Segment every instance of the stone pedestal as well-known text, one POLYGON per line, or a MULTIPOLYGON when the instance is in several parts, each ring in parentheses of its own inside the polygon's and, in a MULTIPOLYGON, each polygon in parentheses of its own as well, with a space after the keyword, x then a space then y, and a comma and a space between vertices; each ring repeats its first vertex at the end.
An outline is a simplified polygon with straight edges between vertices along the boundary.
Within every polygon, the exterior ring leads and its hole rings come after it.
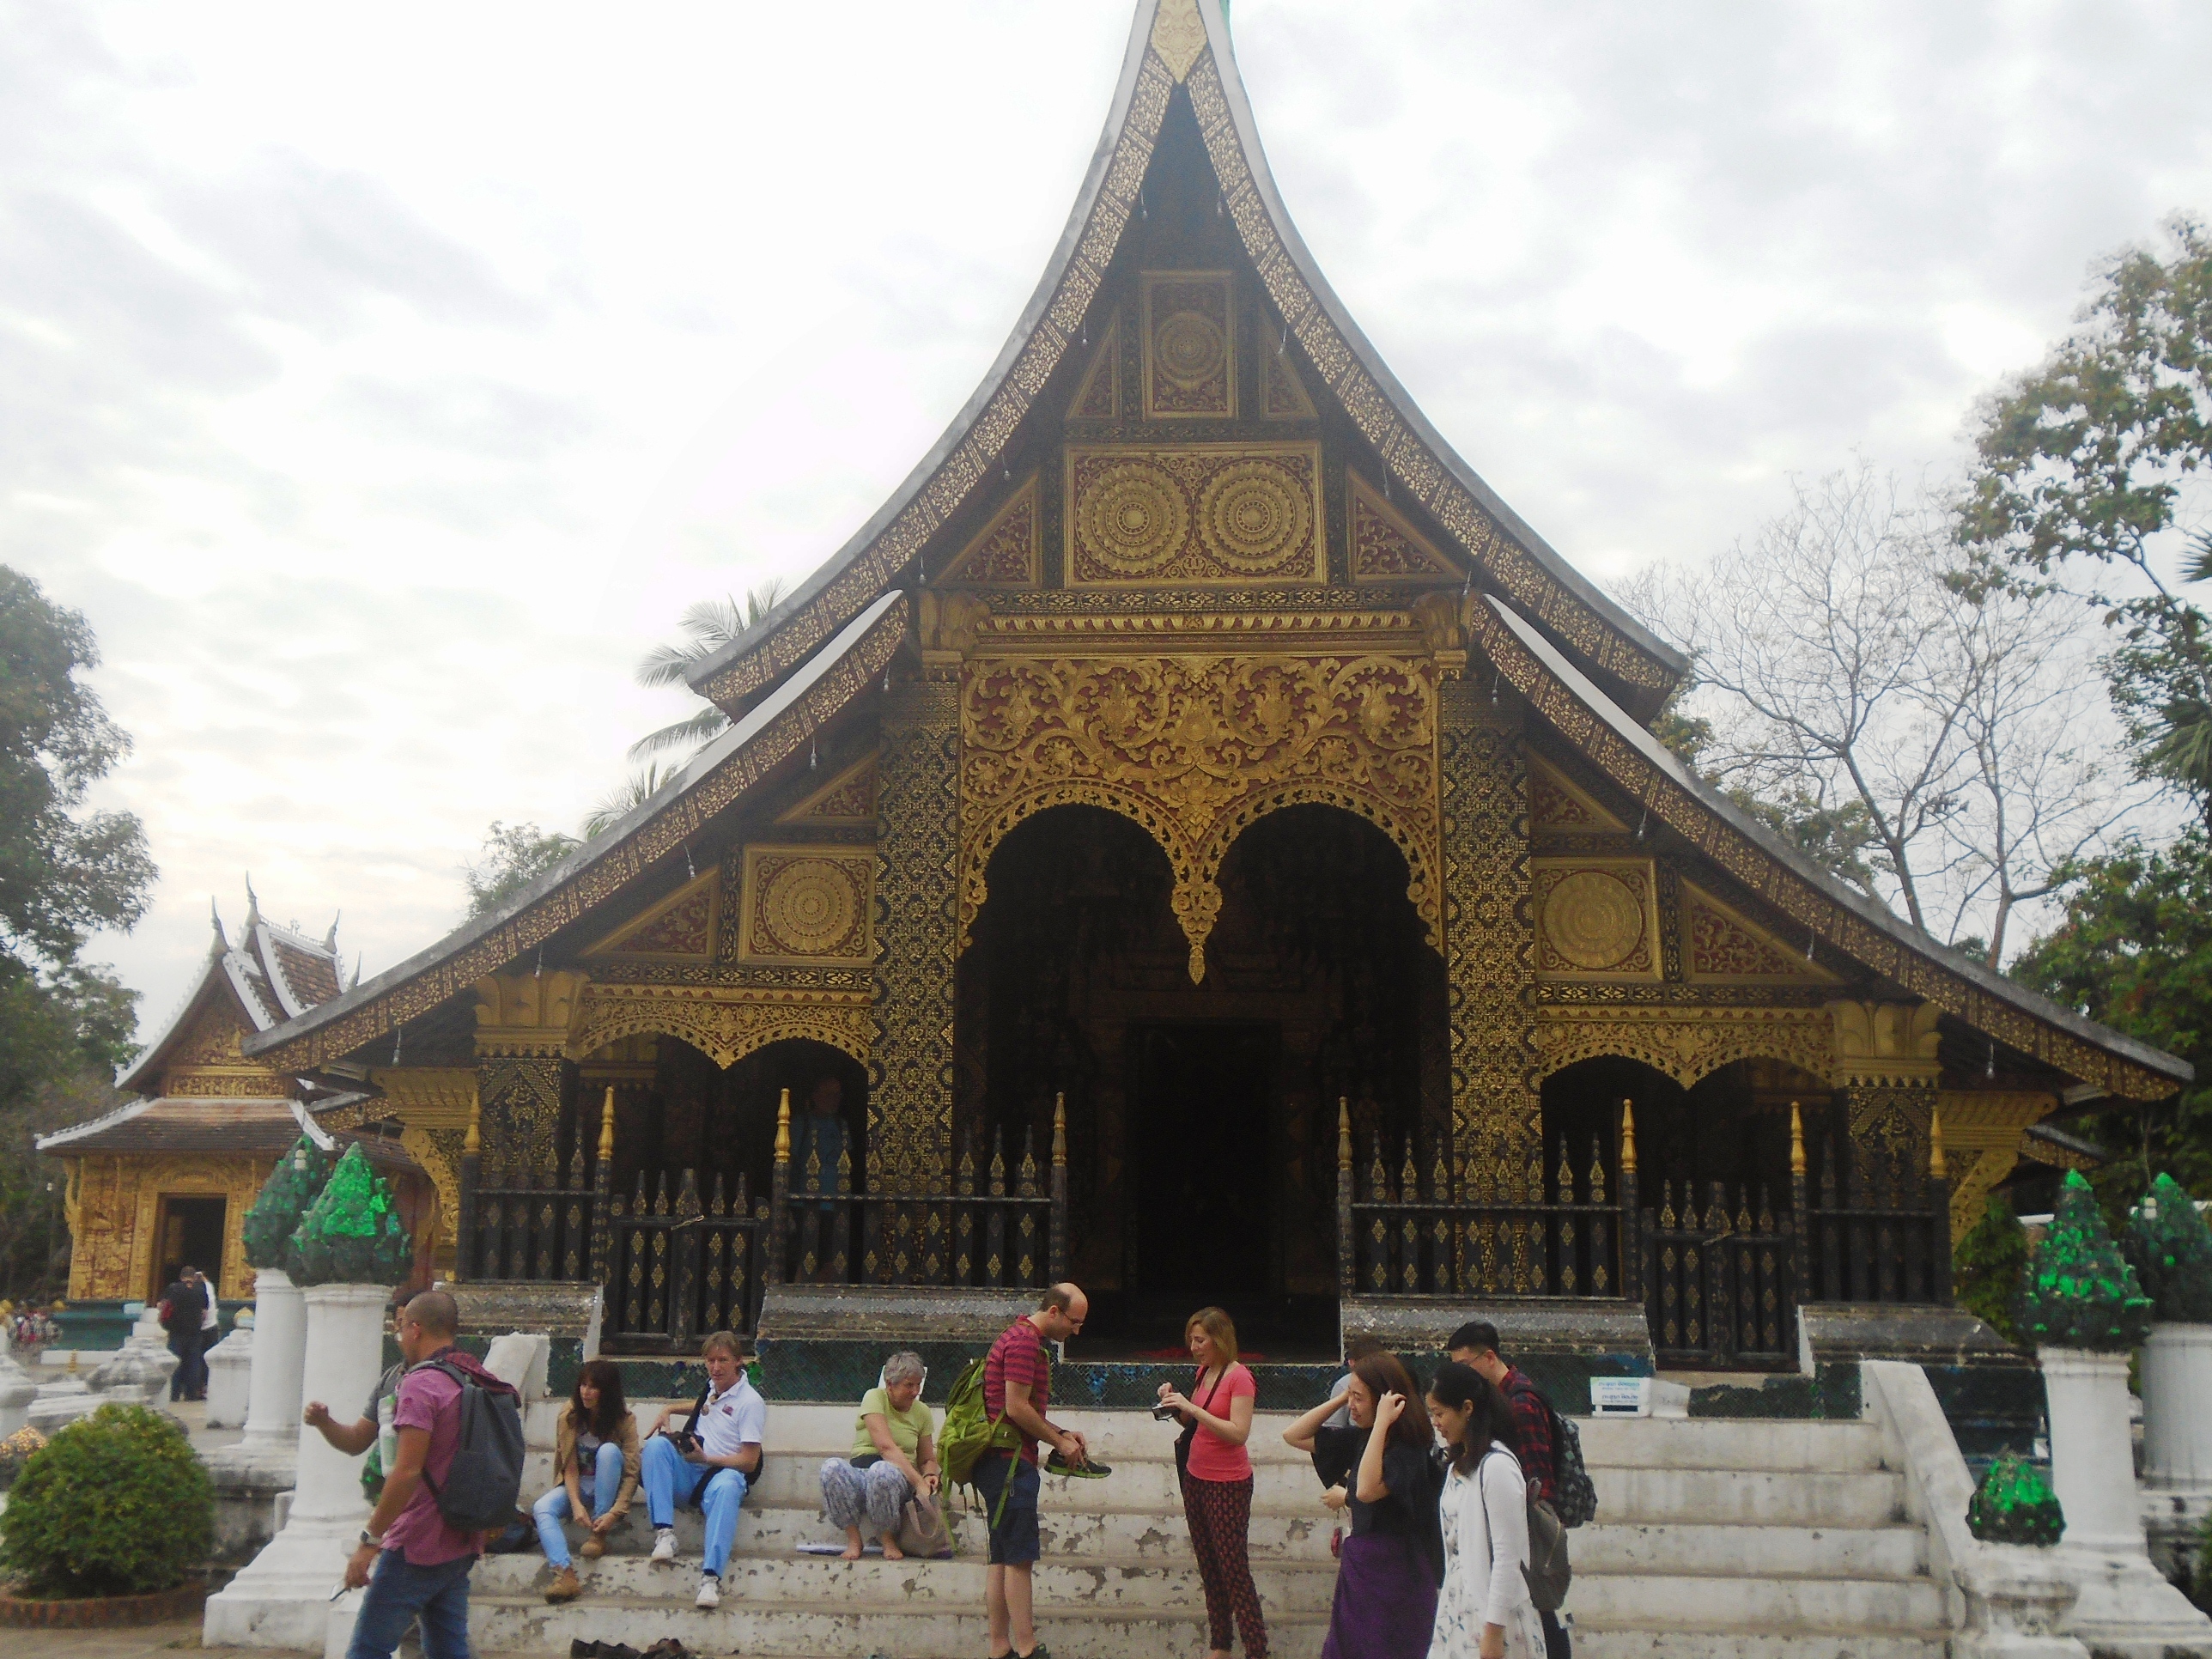
POLYGON ((36 1396, 38 1385, 15 1360, 3 1328, 0 1329, 0 1440, 3 1440, 27 1425, 29 1405, 36 1396))
MULTIPOLYGON (((294 1478, 301 1432, 302 1382, 307 1338, 306 1311, 301 1292, 280 1269, 264 1267, 257 1269, 252 1354, 243 1435, 238 1443, 216 1453, 208 1461, 218 1480, 228 1476, 270 1488, 289 1486, 294 1478)), ((344 1421, 349 1411, 358 1413, 358 1401, 325 1399, 344 1421)))
POLYGON ((88 1388, 85 1379, 73 1370, 53 1381, 39 1385, 27 1412, 27 1424, 49 1440, 60 1427, 93 1412, 103 1401, 88 1388))
POLYGON ((2155 1322, 2140 1355, 2144 1426, 2144 1480, 2148 1485, 2197 1488, 2212 1485, 2212 1324, 2195 1322, 2155 1322))
MULTIPOLYGON (((299 1425, 296 1404, 294 1410, 297 1476, 294 1497, 283 1528, 227 1588, 207 1602, 204 1629, 205 1644, 319 1649, 323 1642, 330 1601, 369 1510, 358 1479, 360 1459, 335 1451, 316 1431, 299 1425)), ((299 1399, 323 1401, 341 1421, 352 1421, 380 1374, 387 1289, 374 1285, 336 1285, 311 1287, 301 1293, 306 1310, 305 1353, 299 1399)))
POLYGON ((255 1336, 251 1310, 241 1310, 230 1334, 207 1352, 205 1358, 209 1376, 204 1425, 210 1429, 243 1427, 250 1408, 250 1377, 255 1336))
POLYGON ((2097 1655, 2125 1655, 2130 1659, 2167 1659, 2182 1653, 2212 1656, 2212 1622, 2166 1580, 2149 1560, 2134 1475, 2127 1385, 2128 1356, 2063 1349, 2039 1351, 2049 1407, 2053 1486, 2064 1511, 2065 1530, 2058 1552, 2081 1592, 2066 1629, 2097 1655))

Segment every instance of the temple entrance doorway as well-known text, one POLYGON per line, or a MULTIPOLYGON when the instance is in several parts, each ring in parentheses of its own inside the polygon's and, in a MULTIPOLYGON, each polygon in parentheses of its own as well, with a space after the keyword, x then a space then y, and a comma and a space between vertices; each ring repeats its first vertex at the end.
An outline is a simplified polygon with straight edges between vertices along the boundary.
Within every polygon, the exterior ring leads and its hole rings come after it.
POLYGON ((1142 826, 1103 808, 1069 805, 1038 813, 1001 841, 987 871, 988 895, 959 963, 956 1024, 956 1157, 966 1152, 980 1176, 997 1154, 1011 1172, 1027 1147, 1046 1154, 1055 1096, 1066 1099, 1071 1274, 1092 1297, 1087 1338, 1129 1355, 1176 1352, 1188 1313, 1218 1302, 1237 1320, 1242 1344, 1272 1358, 1333 1353, 1336 1334, 1335 1188, 1337 1102, 1348 1100, 1358 1133, 1430 1141, 1449 1126, 1449 1053, 1443 966, 1409 899, 1406 860, 1380 829, 1335 806, 1298 805, 1262 817, 1231 846, 1218 874, 1223 908, 1206 945, 1204 980, 1189 979, 1189 945, 1171 910, 1169 859, 1142 826))

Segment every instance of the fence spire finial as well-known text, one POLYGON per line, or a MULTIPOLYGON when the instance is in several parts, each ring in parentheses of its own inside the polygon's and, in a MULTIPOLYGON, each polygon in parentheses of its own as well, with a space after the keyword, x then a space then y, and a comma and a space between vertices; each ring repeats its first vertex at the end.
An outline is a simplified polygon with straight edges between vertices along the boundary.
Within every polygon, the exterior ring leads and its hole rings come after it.
POLYGON ((779 1164, 789 1164, 792 1150, 790 1127, 790 1091, 787 1086, 781 1092, 774 1148, 774 1162, 779 1164))
POLYGON ((479 1154, 480 1151, 481 1098, 479 1095, 471 1094, 469 1115, 465 1139, 464 1155, 479 1154))
POLYGON ((1635 1173, 1638 1169, 1634 1121, 1632 1100, 1625 1097, 1622 1101, 1620 1169, 1624 1173, 1635 1173))
POLYGON ((1054 1168, 1065 1168, 1066 1164, 1066 1114, 1064 1092, 1057 1092, 1055 1097, 1051 1149, 1051 1163, 1054 1168))
POLYGON ((1340 1096, 1338 1163, 1339 1171, 1349 1171, 1352 1167, 1352 1148, 1348 1108, 1348 1097, 1340 1096))
POLYGON ((1931 1105, 1929 1139, 1930 1147, 1928 1170, 1929 1178, 1940 1181, 1948 1179, 1939 1111, 1931 1105))
POLYGON ((616 1089, 611 1085, 606 1087, 597 1156, 600 1164, 605 1164, 612 1158, 615 1144, 616 1089))
POLYGON ((1808 1166, 1803 1135, 1800 1103, 1792 1101, 1790 1109, 1790 1173, 1794 1176, 1805 1175, 1808 1166))

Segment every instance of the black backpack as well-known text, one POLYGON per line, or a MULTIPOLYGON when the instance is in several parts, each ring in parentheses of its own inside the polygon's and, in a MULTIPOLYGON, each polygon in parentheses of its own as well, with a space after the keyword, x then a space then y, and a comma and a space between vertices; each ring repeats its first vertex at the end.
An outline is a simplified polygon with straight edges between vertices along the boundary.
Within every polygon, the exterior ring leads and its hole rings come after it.
POLYGON ((503 1384, 492 1389, 451 1362, 433 1361, 434 1366, 459 1384, 459 1432, 442 1489, 425 1471, 424 1480, 444 1521, 457 1531, 470 1532, 503 1528, 514 1518, 519 1504, 525 1459, 525 1438, 519 1394, 503 1384))

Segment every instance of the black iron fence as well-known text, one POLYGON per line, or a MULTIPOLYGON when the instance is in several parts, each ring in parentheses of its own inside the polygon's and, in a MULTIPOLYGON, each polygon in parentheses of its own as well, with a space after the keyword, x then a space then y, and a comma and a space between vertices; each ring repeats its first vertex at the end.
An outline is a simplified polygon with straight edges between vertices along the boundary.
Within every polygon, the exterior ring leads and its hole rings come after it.
POLYGON ((766 1288, 778 1283, 925 1283, 975 1287, 1037 1287, 1067 1276, 1067 1201, 1065 1104, 1056 1100, 1048 1166, 1041 1170, 1029 1133, 1011 1166, 1000 1133, 984 1158, 972 1142, 961 1152, 951 1191, 890 1194, 854 1193, 848 1152, 827 1171, 812 1151, 793 1177, 788 1091, 780 1103, 770 1194, 757 1198, 741 1177, 732 1193, 719 1175, 703 1197, 694 1170, 681 1171, 672 1195, 665 1171, 649 1190, 641 1173, 629 1196, 611 1191, 615 1097, 608 1090, 595 1158, 587 1165, 580 1132, 565 1171, 483 1169, 474 1118, 462 1159, 457 1266, 464 1279, 595 1282, 605 1286, 605 1338, 632 1350, 687 1350, 701 1334, 720 1328, 754 1332, 766 1288))

